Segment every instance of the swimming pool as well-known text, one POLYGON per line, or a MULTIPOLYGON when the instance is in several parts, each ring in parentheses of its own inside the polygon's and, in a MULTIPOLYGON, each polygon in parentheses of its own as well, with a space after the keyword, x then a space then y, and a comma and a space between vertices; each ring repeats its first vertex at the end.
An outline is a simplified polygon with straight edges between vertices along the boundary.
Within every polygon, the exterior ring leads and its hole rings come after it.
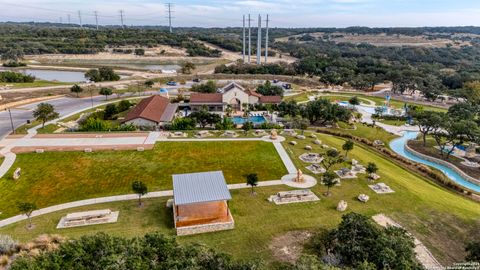
POLYGON ((247 118, 236 116, 231 118, 234 124, 239 125, 243 124, 247 122, 251 122, 254 124, 261 124, 267 121, 265 119, 263 116, 251 116, 247 118))
POLYGON ((480 186, 470 182, 463 178, 460 174, 453 170, 443 165, 423 159, 412 154, 406 151, 404 147, 408 141, 416 138, 419 132, 406 131, 403 136, 392 141, 390 144, 391 149, 398 154, 409 159, 435 168, 439 170, 443 173, 449 178, 460 185, 480 193, 480 186))

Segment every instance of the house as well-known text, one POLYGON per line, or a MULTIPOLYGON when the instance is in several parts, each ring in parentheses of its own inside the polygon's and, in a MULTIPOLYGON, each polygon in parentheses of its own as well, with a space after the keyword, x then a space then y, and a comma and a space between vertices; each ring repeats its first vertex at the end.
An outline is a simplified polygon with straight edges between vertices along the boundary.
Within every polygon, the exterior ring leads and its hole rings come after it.
POLYGON ((132 124, 136 126, 143 127, 161 127, 168 123, 172 121, 175 115, 178 105, 179 104, 172 104, 168 98, 161 96, 157 95, 153 95, 140 101, 138 105, 130 111, 122 122, 126 124, 132 124))
POLYGON ((282 96, 264 96, 254 91, 245 89, 241 86, 234 82, 232 82, 224 87, 217 93, 192 93, 190 96, 190 100, 189 105, 192 111, 198 111, 205 107, 211 112, 222 113, 226 111, 227 107, 231 107, 233 112, 241 112, 244 108, 244 104, 252 105, 261 104, 279 104, 282 100, 282 96))
POLYGON ((211 172, 205 172, 173 175, 173 208, 174 224, 178 235, 187 235, 232 229, 234 228, 234 221, 228 206, 228 201, 232 199, 225 180, 222 171, 213 171, 211 172))

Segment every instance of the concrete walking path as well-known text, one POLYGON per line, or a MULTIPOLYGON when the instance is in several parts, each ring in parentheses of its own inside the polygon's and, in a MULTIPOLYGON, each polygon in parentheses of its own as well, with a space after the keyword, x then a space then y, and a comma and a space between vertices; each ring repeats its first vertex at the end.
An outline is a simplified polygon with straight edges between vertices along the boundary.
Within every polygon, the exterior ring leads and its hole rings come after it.
MULTIPOLYGON (((126 194, 124 195, 120 195, 96 198, 76 201, 52 206, 40 209, 33 211, 31 217, 35 217, 47 214, 54 212, 72 208, 91 205, 105 203, 123 201, 134 200, 138 199, 138 194, 126 194)), ((141 198, 150 198, 169 197, 173 196, 173 190, 166 190, 162 191, 150 192, 141 198)), ((17 215, 0 221, 0 228, 20 221, 26 220, 28 218, 24 215, 17 215)), ((257 183, 259 187, 280 185, 284 185, 281 180, 272 180, 270 181, 261 181, 257 183)), ((229 189, 237 189, 252 188, 243 182, 238 184, 231 184, 227 185, 229 189)))
POLYGON ((295 174, 297 173, 297 169, 290 158, 290 157, 281 143, 275 142, 273 144, 276 150, 285 166, 289 174, 295 174))

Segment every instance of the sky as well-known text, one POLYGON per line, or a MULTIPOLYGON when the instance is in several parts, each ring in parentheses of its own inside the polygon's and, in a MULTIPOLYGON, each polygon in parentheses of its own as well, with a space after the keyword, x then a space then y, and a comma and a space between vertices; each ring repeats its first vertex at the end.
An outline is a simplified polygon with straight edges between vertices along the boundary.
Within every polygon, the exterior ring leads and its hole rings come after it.
MULTIPOLYGON (((202 1, 186 0, 172 0, 172 26, 222 27, 242 25, 242 15, 251 14, 253 20, 252 24, 256 26, 258 14, 265 18, 268 12, 271 27, 341 27, 354 26, 387 27, 444 26, 456 26, 473 25, 480 26, 480 0, 276 0, 206 0, 202 1)), ((87 0, 64 1, 58 0, 0 0, 0 21, 67 22, 70 16, 70 22, 79 24, 79 11, 83 23, 94 24, 95 20, 94 12, 98 11, 98 22, 102 25, 120 24, 120 9, 124 14, 124 21, 126 25, 167 25, 167 10, 164 2, 153 0, 105 0, 101 1, 87 0)))

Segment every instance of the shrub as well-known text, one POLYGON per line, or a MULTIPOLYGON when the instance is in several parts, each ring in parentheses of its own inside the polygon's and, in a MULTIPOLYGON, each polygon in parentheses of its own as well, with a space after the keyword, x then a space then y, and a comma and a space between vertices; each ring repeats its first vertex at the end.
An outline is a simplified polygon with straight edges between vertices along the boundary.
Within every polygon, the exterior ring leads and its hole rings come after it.
POLYGON ((16 248, 17 244, 17 242, 8 235, 1 235, 0 233, 0 254, 7 254, 11 252, 12 250, 16 248))
POLYGON ((20 73, 10 71, 6 71, 4 72, 0 72, 0 82, 11 83, 30 83, 35 81, 35 77, 31 75, 27 75, 20 73))
POLYGON ((110 120, 114 119, 114 115, 118 113, 118 110, 116 105, 114 104, 107 104, 105 109, 104 111, 104 115, 103 119, 106 120, 110 120))
POLYGON ((88 117, 81 125, 80 130, 83 131, 107 131, 111 129, 111 125, 106 121, 103 120, 99 118, 93 117, 88 117))
POLYGON ((169 127, 169 129, 174 130, 191 130, 195 129, 196 124, 194 119, 186 117, 184 118, 176 118, 169 127))
POLYGON ((123 112, 127 110, 132 106, 134 105, 128 100, 123 100, 121 101, 120 101, 117 107, 117 111, 119 112, 123 112))

